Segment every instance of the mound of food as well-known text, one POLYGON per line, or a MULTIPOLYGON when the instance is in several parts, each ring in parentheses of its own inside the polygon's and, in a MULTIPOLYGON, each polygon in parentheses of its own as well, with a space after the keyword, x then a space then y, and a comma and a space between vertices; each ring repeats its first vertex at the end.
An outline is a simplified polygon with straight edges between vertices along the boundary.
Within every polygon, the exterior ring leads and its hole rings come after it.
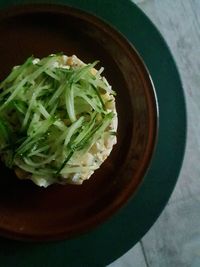
POLYGON ((103 67, 98 70, 94 68, 98 61, 91 64, 85 64, 75 56, 68 57, 62 54, 53 54, 41 59, 30 57, 22 65, 14 67, 12 71, 5 80, 0 83, 0 152, 1 160, 10 168, 14 169, 17 176, 21 179, 30 179, 37 185, 46 187, 51 184, 56 183, 64 184, 69 183, 80 184, 91 176, 95 170, 96 171, 109 155, 116 141, 117 117, 115 102, 115 94, 108 82, 102 75, 103 67))

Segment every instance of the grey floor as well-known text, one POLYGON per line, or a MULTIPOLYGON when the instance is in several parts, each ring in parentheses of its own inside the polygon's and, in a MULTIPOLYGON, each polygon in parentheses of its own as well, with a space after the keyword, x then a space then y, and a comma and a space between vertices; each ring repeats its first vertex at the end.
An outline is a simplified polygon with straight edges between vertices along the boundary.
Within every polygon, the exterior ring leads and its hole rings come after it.
POLYGON ((200 0, 133 0, 147 15, 153 21, 164 37, 167 42, 176 61, 182 80, 186 99, 188 122, 188 131, 186 151, 185 157, 177 185, 169 202, 162 214, 154 225, 139 243, 119 259, 108 267, 200 267, 200 0))

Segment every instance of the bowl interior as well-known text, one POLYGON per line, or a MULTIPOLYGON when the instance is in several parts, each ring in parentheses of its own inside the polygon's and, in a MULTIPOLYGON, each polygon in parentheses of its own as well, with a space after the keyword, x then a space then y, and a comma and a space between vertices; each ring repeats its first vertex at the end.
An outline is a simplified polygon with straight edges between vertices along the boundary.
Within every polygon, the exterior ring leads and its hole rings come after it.
POLYGON ((12 170, 8 170, 1 162, 0 167, 1 174, 0 185, 0 233, 8 237, 29 240, 44 240, 66 238, 82 233, 102 222, 122 206, 136 190, 142 180, 150 161, 155 143, 157 128, 157 112, 155 95, 150 78, 143 63, 137 53, 123 37, 116 31, 96 17, 71 8, 51 5, 37 5, 33 6, 23 6, 0 13, 0 34, 1 38, 0 47, 0 80, 4 79, 14 65, 20 64, 31 55, 42 57, 52 53, 63 52, 68 55, 74 54, 84 61, 91 62, 98 59, 105 69, 104 74, 117 93, 116 100, 119 122, 117 138, 119 142, 115 146, 110 156, 91 178, 80 186, 70 185, 52 185, 46 189, 37 187, 30 181, 21 181, 16 178, 12 170))

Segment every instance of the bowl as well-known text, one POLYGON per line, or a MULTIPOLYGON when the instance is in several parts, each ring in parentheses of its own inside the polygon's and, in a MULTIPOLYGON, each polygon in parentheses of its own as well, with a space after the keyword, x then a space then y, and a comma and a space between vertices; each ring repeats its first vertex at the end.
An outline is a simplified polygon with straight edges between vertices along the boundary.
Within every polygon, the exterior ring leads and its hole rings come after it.
POLYGON ((0 234, 8 238, 33 241, 56 240, 70 238, 89 231, 105 221, 126 204, 128 200, 134 201, 137 190, 143 180, 151 161, 156 142, 158 127, 158 109, 154 87, 148 71, 142 59, 134 48, 120 33, 105 22, 95 16, 70 7, 58 5, 37 4, 14 7, 0 12, 0 34, 1 38, 0 51, 0 80, 4 79, 8 74, 13 66, 20 64, 29 56, 43 57, 53 53, 62 52, 68 55, 74 54, 87 63, 100 59, 100 65, 105 68, 104 75, 117 93, 116 102, 119 121, 117 136, 118 141, 109 157, 90 179, 80 186, 74 185, 53 185, 46 188, 39 188, 30 181, 22 181, 17 179, 13 171, 6 168, 2 162, 0 166, 1 175, 0 184, 0 234))

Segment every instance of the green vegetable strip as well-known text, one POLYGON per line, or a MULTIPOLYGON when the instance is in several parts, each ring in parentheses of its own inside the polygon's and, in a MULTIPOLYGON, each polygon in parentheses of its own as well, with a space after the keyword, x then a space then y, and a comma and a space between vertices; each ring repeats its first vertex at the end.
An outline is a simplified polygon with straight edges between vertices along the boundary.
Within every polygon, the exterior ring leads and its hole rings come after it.
POLYGON ((20 113, 25 114, 26 114, 27 109, 27 105, 24 101, 18 100, 14 100, 13 103, 15 107, 20 113))
POLYGON ((40 102, 38 105, 38 106, 40 113, 45 117, 43 118, 49 119, 51 116, 50 115, 45 108, 40 102))
POLYGON ((54 118, 50 117, 49 119, 44 120, 40 123, 40 127, 36 128, 34 132, 32 133, 32 137, 34 137, 38 135, 43 135, 44 137, 45 132, 46 134, 48 130, 51 125, 53 125, 54 121, 54 118))
POLYGON ((35 70, 37 71, 35 71, 28 76, 29 81, 34 80, 36 80, 41 74, 45 72, 46 69, 51 68, 49 69, 53 68, 52 63, 55 62, 55 58, 53 57, 49 57, 42 59, 40 62, 40 67, 35 70))
POLYGON ((42 153, 37 153, 37 157, 42 158, 48 158, 49 157, 48 154, 46 155, 42 153))
POLYGON ((95 63, 89 64, 87 65, 82 67, 76 71, 74 72, 69 81, 69 83, 76 83, 81 79, 87 78, 85 76, 87 75, 88 77, 88 73, 91 77, 91 73, 90 72, 93 67, 99 62, 97 61, 93 62, 95 63))
POLYGON ((67 129, 69 128, 65 128, 65 129, 61 135, 60 134, 59 139, 58 137, 56 141, 55 139, 54 147, 60 145, 62 143, 63 144, 65 139, 66 139, 67 134, 69 130, 67 129))
POLYGON ((58 176, 64 167, 71 158, 73 155, 74 151, 70 151, 68 155, 62 164, 58 169, 56 173, 56 176, 58 176))
POLYGON ((97 88, 92 84, 92 86, 91 86, 94 91, 99 99, 103 109, 105 110, 106 108, 103 100, 97 88))
POLYGON ((95 125, 95 121, 97 114, 98 113, 94 113, 93 117, 92 117, 90 122, 83 126, 84 127, 83 129, 73 142, 74 146, 76 146, 76 144, 80 143, 85 137, 86 136, 90 133, 95 125))
POLYGON ((25 157, 23 157, 25 163, 30 166, 35 167, 42 167, 42 165, 49 163, 53 160, 54 160, 54 155, 52 155, 52 156, 48 158, 45 160, 41 161, 41 160, 38 162, 37 163, 33 161, 29 158, 25 157))
POLYGON ((31 115, 32 110, 34 106, 35 104, 36 106, 36 100, 37 96, 43 88, 41 85, 42 85, 43 81, 42 82, 42 83, 37 86, 39 87, 33 86, 34 87, 29 89, 33 90, 32 98, 31 98, 29 106, 24 119, 22 126, 23 128, 27 125, 29 118, 31 115))
POLYGON ((33 117, 29 124, 29 126, 27 130, 27 136, 28 136, 32 135, 35 130, 34 130, 40 123, 40 119, 41 113, 37 112, 33 114, 33 117))
POLYGON ((45 70, 45 73, 52 78, 59 81, 59 77, 52 71, 49 70, 45 70))
POLYGON ((62 131, 65 131, 66 129, 66 127, 63 122, 56 120, 58 121, 56 121, 53 123, 56 127, 57 126, 58 129, 62 131))
POLYGON ((75 122, 76 120, 76 116, 74 108, 74 89, 72 84, 70 87, 69 85, 66 89, 65 97, 66 101, 66 107, 69 117, 71 121, 71 122, 75 122))
POLYGON ((59 98, 63 91, 66 85, 65 84, 61 84, 60 86, 55 92, 49 101, 47 105, 47 106, 51 106, 54 105, 55 101, 59 98))
POLYGON ((70 128, 68 130, 67 135, 64 142, 64 146, 67 146, 70 141, 70 140, 73 135, 74 134, 75 134, 77 130, 81 127, 84 120, 84 117, 80 117, 76 122, 72 124, 70 128))
POLYGON ((51 116, 54 115, 58 107, 58 101, 55 103, 54 104, 51 110, 50 109, 50 114, 51 116))
POLYGON ((93 99, 88 98, 90 97, 86 97, 88 96, 83 93, 85 92, 80 92, 80 90, 77 94, 77 96, 78 96, 84 99, 95 111, 100 112, 101 112, 101 108, 99 108, 98 103, 93 99))
POLYGON ((80 144, 80 148, 77 149, 83 149, 83 152, 86 153, 88 152, 92 145, 94 145, 98 139, 100 139, 102 135, 111 122, 111 121, 114 116, 115 115, 111 112, 106 115, 102 123, 100 124, 99 124, 97 128, 92 131, 94 132, 89 133, 87 137, 83 140, 82 144, 80 144), (87 144, 84 148, 85 143, 86 145, 88 141, 88 146, 87 144))
POLYGON ((4 120, 0 118, 0 126, 1 138, 2 136, 6 143, 7 142, 9 141, 9 131, 7 126, 4 120))
POLYGON ((15 87, 14 91, 8 98, 5 102, 0 108, 0 111, 4 109, 8 103, 9 103, 16 97, 19 92, 19 91, 23 89, 23 87, 27 81, 26 77, 25 79, 24 79, 15 87))
POLYGON ((33 174, 41 176, 41 178, 44 177, 46 177, 46 175, 50 176, 55 175, 55 170, 47 168, 42 169, 38 170, 38 169, 31 166, 19 160, 15 160, 15 164, 25 171, 29 173, 33 173, 33 174))
POLYGON ((29 57, 25 62, 25 63, 20 66, 15 67, 12 71, 3 82, 0 83, 0 88, 3 88, 6 84, 11 82, 15 80, 20 75, 26 71, 28 65, 32 64, 33 58, 34 57, 29 57))
POLYGON ((30 157, 40 154, 40 153, 45 151, 49 149, 50 146, 48 145, 46 145, 36 150, 29 153, 28 156, 29 157, 30 157))
POLYGON ((37 141, 38 142, 41 138, 41 137, 33 139, 33 138, 30 137, 26 139, 16 150, 16 154, 23 155, 26 151, 31 150, 31 149, 37 141))

